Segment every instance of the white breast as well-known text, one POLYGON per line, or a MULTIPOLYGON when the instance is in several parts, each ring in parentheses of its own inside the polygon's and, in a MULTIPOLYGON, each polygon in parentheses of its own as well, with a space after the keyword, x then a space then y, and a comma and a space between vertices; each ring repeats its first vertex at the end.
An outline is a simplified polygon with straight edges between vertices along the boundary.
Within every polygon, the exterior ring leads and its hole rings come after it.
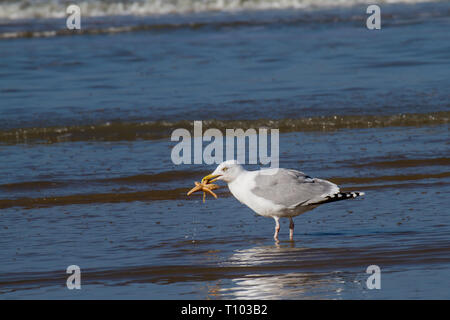
POLYGON ((280 205, 275 204, 271 201, 255 195, 251 191, 255 186, 255 182, 253 178, 255 172, 248 171, 241 174, 233 181, 228 184, 229 190, 237 200, 246 205, 258 214, 264 216, 278 216, 284 208, 280 205))

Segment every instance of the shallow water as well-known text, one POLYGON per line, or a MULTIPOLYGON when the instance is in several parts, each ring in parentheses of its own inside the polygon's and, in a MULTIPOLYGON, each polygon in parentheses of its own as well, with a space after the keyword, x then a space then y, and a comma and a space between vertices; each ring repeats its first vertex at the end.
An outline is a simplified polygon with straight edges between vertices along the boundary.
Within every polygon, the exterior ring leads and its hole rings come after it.
POLYGON ((64 20, 13 20, 0 24, 0 35, 15 32, 15 37, 0 37, 0 298, 16 298, 285 299, 450 299, 450 221, 447 208, 450 190, 449 115, 449 2, 384 5, 385 19, 380 32, 370 32, 364 28, 365 7, 359 6, 330 9, 249 11, 160 16, 92 18, 81 36, 71 36, 58 27, 64 20), (185 196, 193 182, 213 170, 215 165, 174 165, 169 155, 174 144, 169 138, 175 128, 192 130, 192 120, 203 120, 204 128, 280 128, 280 167, 300 169, 309 175, 331 180, 347 191, 365 191, 363 198, 323 205, 296 218, 295 242, 288 242, 288 223, 282 220, 280 243, 272 241, 274 220, 260 217, 234 199, 225 187, 218 190, 219 199, 202 202, 200 196, 185 196), (82 290, 66 289, 66 267, 79 264, 82 274, 82 290), (381 290, 369 290, 366 285, 368 265, 381 267, 381 290), (127 32, 111 32, 110 25, 128 27, 127 32), (38 31, 57 30, 54 36, 43 37, 38 31))

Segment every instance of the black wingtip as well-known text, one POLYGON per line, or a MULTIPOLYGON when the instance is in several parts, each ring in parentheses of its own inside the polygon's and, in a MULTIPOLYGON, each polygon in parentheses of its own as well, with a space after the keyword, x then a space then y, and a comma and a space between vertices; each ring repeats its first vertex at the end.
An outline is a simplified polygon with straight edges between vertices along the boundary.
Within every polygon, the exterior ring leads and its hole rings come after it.
POLYGON ((338 193, 328 196, 322 201, 319 203, 326 203, 331 202, 344 200, 354 198, 365 195, 365 193, 363 192, 338 192, 338 193))

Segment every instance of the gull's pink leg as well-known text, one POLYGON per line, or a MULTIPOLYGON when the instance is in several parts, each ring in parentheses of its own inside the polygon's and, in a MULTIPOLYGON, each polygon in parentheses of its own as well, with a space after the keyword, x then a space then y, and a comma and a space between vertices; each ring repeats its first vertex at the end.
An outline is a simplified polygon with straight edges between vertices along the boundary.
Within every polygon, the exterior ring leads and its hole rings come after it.
POLYGON ((293 241, 294 225, 294 223, 292 217, 289 217, 290 221, 289 230, 290 228, 290 240, 293 241))
POLYGON ((275 229, 274 238, 277 242, 278 240, 278 234, 280 230, 279 217, 274 217, 275 223, 276 223, 275 225, 275 229))

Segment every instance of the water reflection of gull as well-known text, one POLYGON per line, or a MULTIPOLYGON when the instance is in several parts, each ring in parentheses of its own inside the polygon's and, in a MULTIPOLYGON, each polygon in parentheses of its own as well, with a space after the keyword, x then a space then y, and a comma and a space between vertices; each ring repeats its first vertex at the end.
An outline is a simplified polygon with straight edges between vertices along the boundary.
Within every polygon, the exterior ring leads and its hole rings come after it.
POLYGON ((240 299, 295 299, 304 298, 308 299, 317 298, 338 298, 344 289, 345 282, 340 273, 335 271, 327 272, 306 272, 301 269, 307 248, 297 248, 292 245, 287 246, 264 246, 235 251, 225 265, 240 267, 248 267, 249 274, 241 275, 231 280, 231 285, 223 286, 219 291, 221 296, 225 298, 240 299))
POLYGON ((229 258, 228 263, 235 265, 246 266, 253 265, 251 266, 257 265, 275 263, 283 263, 283 261, 289 261, 289 258, 295 257, 301 251, 307 250, 307 248, 296 248, 294 242, 292 242, 288 245, 283 246, 278 243, 273 246, 262 246, 256 247, 240 250, 236 250, 234 254, 229 258))

